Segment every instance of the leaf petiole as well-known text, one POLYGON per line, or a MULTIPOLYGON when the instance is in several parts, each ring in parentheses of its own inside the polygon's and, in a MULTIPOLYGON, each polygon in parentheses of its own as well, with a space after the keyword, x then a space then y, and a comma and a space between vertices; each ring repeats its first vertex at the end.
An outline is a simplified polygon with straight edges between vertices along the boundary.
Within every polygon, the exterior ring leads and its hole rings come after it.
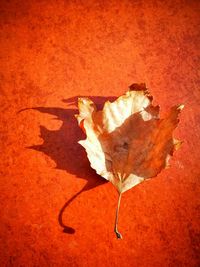
POLYGON ((122 239, 122 235, 118 232, 118 216, 119 210, 121 199, 121 194, 122 194, 120 191, 119 195, 118 202, 116 210, 115 224, 114 231, 115 232, 118 239, 122 239))

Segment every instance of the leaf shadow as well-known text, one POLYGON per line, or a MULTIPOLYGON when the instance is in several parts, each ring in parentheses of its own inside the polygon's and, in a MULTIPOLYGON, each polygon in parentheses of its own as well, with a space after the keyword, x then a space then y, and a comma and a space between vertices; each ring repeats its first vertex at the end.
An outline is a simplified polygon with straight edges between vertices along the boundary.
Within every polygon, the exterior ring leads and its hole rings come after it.
MULTIPOLYGON (((78 140, 85 139, 85 134, 79 128, 76 120, 74 115, 78 113, 77 108, 71 108, 69 107, 77 103, 78 97, 88 97, 86 96, 77 96, 61 100, 67 104, 68 108, 52 107, 35 107, 23 109, 18 112, 21 112, 27 110, 35 110, 41 113, 53 115, 56 120, 62 121, 61 127, 57 130, 49 130, 44 126, 40 124, 40 136, 43 140, 42 144, 26 147, 43 153, 50 157, 56 164, 56 169, 63 170, 74 175, 78 178, 84 179, 87 182, 84 187, 73 196, 66 202, 64 204, 60 210, 58 216, 58 221, 59 225, 63 228, 63 233, 74 234, 76 230, 70 226, 68 226, 66 222, 64 222, 63 216, 67 207, 83 192, 94 188, 108 182, 101 177, 91 168, 84 149, 78 144, 78 140)), ((98 109, 102 108, 103 105, 106 100, 114 101, 117 98, 115 97, 87 96, 94 101, 98 109)))

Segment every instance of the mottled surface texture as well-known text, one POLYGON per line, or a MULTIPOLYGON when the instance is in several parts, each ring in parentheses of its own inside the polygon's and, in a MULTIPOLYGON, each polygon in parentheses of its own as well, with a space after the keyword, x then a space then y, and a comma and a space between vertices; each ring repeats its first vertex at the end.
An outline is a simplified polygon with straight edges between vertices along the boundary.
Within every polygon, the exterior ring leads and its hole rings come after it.
POLYGON ((200 85, 199 81, 200 43, 200 1, 189 0, 183 1, 176 0, 162 1, 139 0, 113 1, 24 1, 0 1, 1 60, 0 141, 1 154, 0 167, 0 266, 39 266, 113 266, 153 267, 200 266, 200 187, 199 183, 200 171, 199 162, 200 140, 200 85), (73 115, 77 112, 75 104, 78 96, 88 96, 100 104, 108 97, 112 98, 123 93, 134 82, 145 82, 154 97, 154 104, 160 103, 163 114, 169 107, 179 103, 185 103, 185 108, 180 117, 180 123, 175 133, 178 138, 184 140, 184 144, 171 161, 171 168, 165 170, 156 178, 143 183, 124 194, 122 198, 119 223, 124 239, 116 240, 113 230, 117 193, 111 183, 105 183, 90 167, 83 148, 76 142, 84 137, 73 115))

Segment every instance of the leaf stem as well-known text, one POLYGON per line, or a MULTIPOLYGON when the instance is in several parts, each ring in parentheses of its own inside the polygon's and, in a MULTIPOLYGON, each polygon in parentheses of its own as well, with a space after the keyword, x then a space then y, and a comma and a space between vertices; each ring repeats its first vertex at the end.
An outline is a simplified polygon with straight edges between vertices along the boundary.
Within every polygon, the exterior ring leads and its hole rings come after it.
POLYGON ((114 231, 115 232, 118 239, 122 239, 122 235, 118 232, 118 216, 119 210, 121 199, 121 194, 122 194, 120 191, 119 195, 118 202, 116 210, 115 224, 114 231))

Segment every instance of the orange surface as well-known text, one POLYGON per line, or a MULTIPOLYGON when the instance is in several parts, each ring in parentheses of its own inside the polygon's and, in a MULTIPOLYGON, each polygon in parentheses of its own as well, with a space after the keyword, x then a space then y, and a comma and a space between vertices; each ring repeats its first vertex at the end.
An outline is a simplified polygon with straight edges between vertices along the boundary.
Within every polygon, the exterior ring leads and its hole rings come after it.
POLYGON ((52 1, 5 1, 1 0, 1 74, 0 133, 1 137, 0 184, 0 230, 0 266, 139 266, 143 267, 178 266, 200 266, 200 190, 199 181, 200 171, 199 162, 200 140, 200 89, 199 85, 200 33, 200 1, 144 1, 52 1), (117 194, 115 188, 96 175, 90 167, 84 149, 76 142, 84 137, 75 119, 77 96, 90 96, 100 105, 108 98, 120 95, 134 82, 145 82, 154 97, 154 103, 160 103, 163 114, 171 105, 179 103, 185 104, 175 136, 185 141, 171 161, 171 168, 165 170, 157 177, 126 192, 122 198, 119 222, 119 229, 123 235, 123 240, 117 240, 113 231, 117 194))

